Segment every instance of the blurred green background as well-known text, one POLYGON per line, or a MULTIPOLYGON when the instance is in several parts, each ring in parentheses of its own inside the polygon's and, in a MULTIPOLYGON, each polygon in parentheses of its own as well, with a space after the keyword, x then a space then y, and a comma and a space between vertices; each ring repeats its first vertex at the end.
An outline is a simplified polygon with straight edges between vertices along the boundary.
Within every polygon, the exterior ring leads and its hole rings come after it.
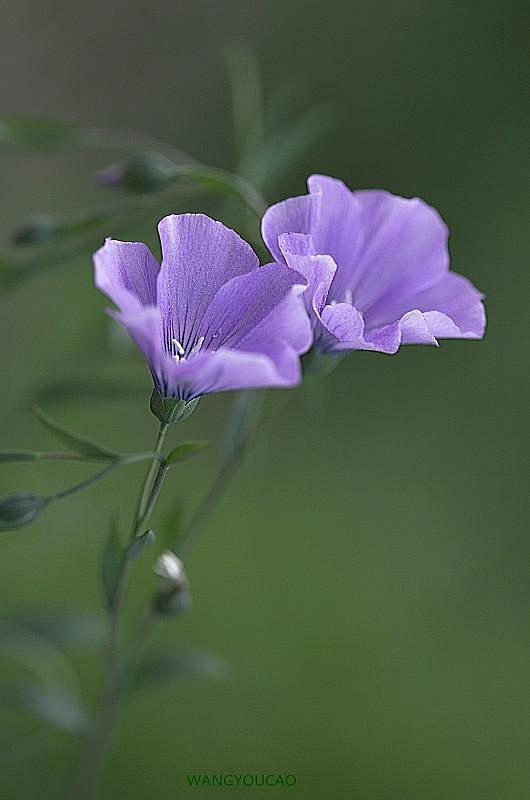
MULTIPOLYGON (((359 798, 363 800, 522 800, 529 796, 529 555, 525 458, 527 367, 522 339, 527 333, 526 197, 528 106, 525 102, 525 4, 514 2, 363 1, 157 2, 96 0, 87 7, 59 1, 20 0, 0 10, 1 113, 46 114, 92 126, 130 129, 166 140, 207 164, 238 169, 225 50, 234 40, 253 46, 263 75, 266 137, 272 154, 259 178, 268 201, 303 192, 307 173, 321 172, 341 177, 353 187, 383 187, 402 195, 419 195, 437 207, 450 225, 453 267, 471 278, 487 295, 489 326, 485 342, 444 342, 439 349, 408 347, 394 357, 354 352, 325 382, 267 397, 265 426, 250 457, 188 561, 195 608, 157 631, 155 641, 171 648, 212 652, 230 666, 223 681, 194 676, 140 693, 127 705, 101 793, 102 799, 225 797, 230 789, 188 789, 185 776, 191 772, 293 772, 299 781, 294 789, 269 789, 301 798, 359 798)), ((149 448, 156 428, 145 406, 150 388, 146 368, 104 317, 105 301, 93 287, 88 252, 22 284, 1 298, 1 447, 50 447, 51 441, 29 412, 35 398, 64 423, 122 449, 149 448), (132 386, 123 396, 94 399, 76 387, 100 373, 111 390, 132 386)), ((15 618, 78 610, 102 613, 96 572, 111 512, 117 505, 124 525, 133 481, 140 481, 140 465, 48 510, 33 526, 1 536, 0 615, 15 618)), ((101 202, 103 192, 92 184, 92 173, 116 158, 116 152, 92 150, 45 155, 0 152, 3 240, 29 212, 75 212, 101 202)), ((0 725, 0 793, 3 800, 60 796, 79 747, 75 739, 4 705, 0 725)), ((211 439, 217 445, 171 476, 153 527, 168 532, 168 515, 180 497, 192 508, 212 477, 230 397, 207 397, 181 436, 211 439)), ((81 465, 2 465, 0 490, 53 491, 91 472, 81 465)), ((153 240, 153 226, 163 212, 202 209, 228 217, 236 212, 217 199, 188 195, 108 234, 153 240)), ((89 700, 97 687, 98 649, 64 645, 89 700)), ((152 582, 147 564, 136 571, 128 608, 137 608, 152 582)), ((0 674, 29 671, 3 659, 0 674)), ((262 797, 264 789, 231 790, 240 796, 262 797)), ((245 172, 260 171, 251 158, 245 172)))

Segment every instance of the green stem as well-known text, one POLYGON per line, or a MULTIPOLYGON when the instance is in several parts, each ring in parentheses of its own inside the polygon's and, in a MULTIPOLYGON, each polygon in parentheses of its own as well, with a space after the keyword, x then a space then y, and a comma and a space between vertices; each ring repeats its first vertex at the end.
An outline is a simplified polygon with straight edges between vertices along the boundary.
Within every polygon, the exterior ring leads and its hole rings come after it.
POLYGON ((175 177, 186 177, 200 182, 214 189, 226 192, 227 190, 239 197, 242 201, 256 216, 260 221, 267 208, 266 201, 249 181, 239 176, 218 168, 197 164, 177 164, 172 170, 175 177))
MULTIPOLYGON (((120 466, 130 464, 153 457, 153 453, 139 453, 115 460, 102 470, 79 483, 46 498, 50 502, 57 500, 62 499, 86 488, 105 477, 120 466)), ((156 459, 159 457, 155 455, 156 459)))
MULTIPOLYGON (((119 650, 121 615, 124 597, 130 571, 130 561, 123 556, 109 615, 109 623, 105 654, 103 685, 95 720, 72 794, 72 800, 88 800, 95 796, 99 785, 106 756, 111 748, 113 735, 123 696, 123 675, 124 669, 119 650)), ((159 430, 150 466, 144 480, 130 530, 129 543, 142 532, 154 508, 168 469, 162 455, 162 450, 169 425, 162 423, 159 430)))
POLYGON ((199 534, 224 494, 240 464, 244 459, 249 448, 253 441, 261 413, 263 398, 263 393, 256 391, 243 391, 238 394, 233 402, 232 410, 227 425, 227 432, 225 446, 225 456, 210 488, 199 505, 183 534, 177 541, 176 546, 179 556, 188 550, 199 534))

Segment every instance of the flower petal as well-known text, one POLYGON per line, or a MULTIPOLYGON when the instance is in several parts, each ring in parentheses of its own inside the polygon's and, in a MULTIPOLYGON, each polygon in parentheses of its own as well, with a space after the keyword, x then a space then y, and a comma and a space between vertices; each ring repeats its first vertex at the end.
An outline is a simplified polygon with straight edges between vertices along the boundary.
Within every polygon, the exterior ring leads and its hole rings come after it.
POLYGON ((125 311, 109 310, 109 314, 125 328, 148 362, 152 375, 160 389, 163 385, 166 363, 172 359, 162 348, 162 323, 159 308, 151 306, 125 311))
POLYGON ((220 287, 235 276, 244 274, 256 268, 259 264, 257 257, 250 246, 234 231, 202 214, 167 215, 158 225, 163 254, 162 265, 158 280, 158 294, 163 323, 166 345, 175 337, 185 348, 195 339, 200 322, 209 304, 220 287))
POLYGON ((287 265, 301 274, 309 282, 303 296, 306 307, 309 313, 317 308, 319 313, 324 306, 332 282, 338 266, 329 255, 317 255, 312 237, 308 235, 298 234, 281 234, 278 240, 280 249, 287 265))
POLYGON ((486 319, 484 306, 482 300, 484 296, 468 279, 456 273, 449 272, 440 282, 422 292, 417 294, 409 300, 409 305, 422 311, 432 333, 439 338, 482 338, 485 331, 486 319))
POLYGON ((447 246, 448 231, 446 225, 436 211, 418 198, 408 199, 377 190, 363 190, 354 193, 362 209, 361 221, 363 232, 363 240, 357 254, 354 270, 349 274, 356 306, 362 310, 367 323, 374 327, 391 322, 396 318, 390 311, 390 307, 410 296, 414 292, 423 291, 441 280, 449 269, 449 256, 447 246))
POLYGON ((278 241, 279 235, 288 233, 310 234, 315 223, 318 218, 321 198, 317 195, 304 195, 282 201, 268 208, 262 220, 262 237, 271 254, 276 261, 283 262, 284 258, 278 241))
POLYGON ((298 370, 295 375, 285 373, 272 357, 262 353, 238 351, 222 348, 216 351, 202 352, 183 362, 177 363, 168 356, 164 374, 164 388, 165 394, 187 400, 209 393, 249 388, 265 388, 271 386, 288 386, 297 384, 300 379, 299 359, 297 357, 298 370))
POLYGON ((142 243, 124 242, 108 238, 103 246, 94 254, 95 278, 96 286, 103 292, 120 308, 127 309, 156 305, 157 292, 156 283, 160 267, 158 263, 147 246, 142 243))
MULTIPOLYGON (((310 231, 318 254, 330 254, 340 267, 340 274, 337 274, 337 279, 344 283, 344 289, 350 288, 349 274, 354 267, 362 240, 361 219, 361 208, 356 195, 349 190, 343 182, 337 179, 321 175, 311 175, 308 179, 308 186, 311 196, 320 198, 318 217, 310 231)), ((342 299, 342 285, 335 295, 337 300, 342 299)))
MULTIPOLYGON (((205 350, 226 347, 237 350, 241 341, 258 326, 259 326, 294 287, 298 287, 297 293, 303 292, 306 284, 303 276, 281 264, 272 263, 231 279, 219 289, 206 310, 198 331, 204 338, 202 346, 205 350)), ((299 315, 303 314, 303 307, 299 300, 299 315)))
POLYGON ((274 364, 276 372, 280 380, 276 385, 296 385, 301 378, 299 355, 305 352, 310 348, 313 338, 310 321, 300 296, 303 287, 299 284, 293 286, 263 321, 238 343, 238 350, 266 355, 274 364))

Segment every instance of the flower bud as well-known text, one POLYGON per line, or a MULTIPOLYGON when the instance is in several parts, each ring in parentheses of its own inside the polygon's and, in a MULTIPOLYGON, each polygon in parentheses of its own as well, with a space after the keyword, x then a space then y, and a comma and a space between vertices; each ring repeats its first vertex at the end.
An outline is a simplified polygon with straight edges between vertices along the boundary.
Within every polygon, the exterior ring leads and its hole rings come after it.
POLYGON ((54 239, 60 230, 60 227, 55 219, 49 215, 35 215, 31 217, 13 233, 12 238, 13 244, 17 246, 24 246, 42 244, 50 241, 54 239))
POLYGON ((47 498, 39 496, 27 491, 17 491, 0 499, 0 529, 6 530, 16 528, 28 524, 33 521, 49 502, 47 498))
POLYGON ((101 185, 114 188, 118 187, 134 193, 145 193, 159 191, 165 188, 173 181, 175 174, 175 165, 167 157, 155 152, 145 152, 131 157, 123 162, 119 162, 97 173, 96 179, 101 185))
POLYGON ((182 561, 171 551, 166 550, 158 558, 154 567, 154 572, 162 578, 162 584, 155 594, 153 603, 155 611, 161 615, 175 615, 187 609, 191 603, 191 598, 188 581, 182 561))

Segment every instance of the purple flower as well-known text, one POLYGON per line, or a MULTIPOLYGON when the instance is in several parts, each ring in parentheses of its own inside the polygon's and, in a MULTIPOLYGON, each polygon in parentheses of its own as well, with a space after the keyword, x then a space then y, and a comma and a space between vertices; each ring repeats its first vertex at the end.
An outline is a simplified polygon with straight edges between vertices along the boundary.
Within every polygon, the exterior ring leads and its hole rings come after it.
POLYGON ((285 263, 306 277, 309 285, 304 298, 313 329, 315 348, 324 352, 358 349, 395 353, 401 344, 437 344, 437 338, 482 338, 485 328, 485 313, 481 294, 466 278, 449 271, 448 230, 437 212, 418 198, 405 199, 380 190, 351 191, 339 180, 314 174, 308 180, 309 194, 283 201, 269 208, 264 216, 262 226, 263 237, 274 258, 285 263))
POLYGON ((232 230, 202 214, 185 214, 166 216, 158 225, 162 249, 161 266, 145 244, 109 240, 94 256, 96 285, 115 302, 119 310, 110 312, 127 330, 148 361, 159 395, 188 401, 207 393, 234 389, 296 385, 300 380, 299 355, 309 348, 311 341, 310 327, 300 295, 307 284, 301 275, 282 264, 271 264, 261 267, 251 247, 232 230))

